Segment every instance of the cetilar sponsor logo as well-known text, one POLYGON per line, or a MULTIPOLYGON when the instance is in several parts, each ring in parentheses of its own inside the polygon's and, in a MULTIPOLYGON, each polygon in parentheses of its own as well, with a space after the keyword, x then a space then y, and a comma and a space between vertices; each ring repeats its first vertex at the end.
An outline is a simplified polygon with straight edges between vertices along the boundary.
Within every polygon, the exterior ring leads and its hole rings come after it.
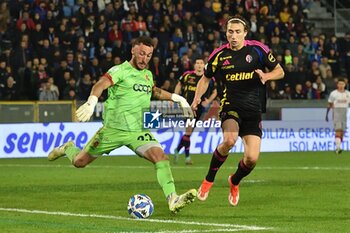
POLYGON ((65 123, 55 123, 53 124, 41 124, 39 127, 38 124, 33 124, 33 127, 28 129, 27 131, 16 132, 12 132, 7 135, 5 141, 4 146, 1 148, 5 154, 18 153, 35 153, 39 151, 46 152, 70 140, 74 140, 77 147, 81 148, 87 143, 88 139, 88 133, 84 131, 65 131, 65 123))

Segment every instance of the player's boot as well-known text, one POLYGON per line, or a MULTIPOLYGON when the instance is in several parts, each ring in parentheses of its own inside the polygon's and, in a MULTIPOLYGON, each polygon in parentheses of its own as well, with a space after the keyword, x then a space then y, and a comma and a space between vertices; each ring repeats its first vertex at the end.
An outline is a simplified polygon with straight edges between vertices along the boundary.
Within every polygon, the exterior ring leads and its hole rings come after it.
POLYGON ((69 146, 74 146, 74 142, 73 141, 69 141, 67 142, 62 145, 58 147, 56 147, 49 153, 48 158, 49 161, 53 161, 65 155, 65 149, 69 146))
POLYGON ((179 152, 176 148, 174 151, 174 164, 177 164, 179 159, 179 152))
POLYGON ((185 164, 188 165, 193 165, 193 163, 190 157, 186 157, 185 160, 185 164))
POLYGON ((232 175, 231 174, 228 178, 228 181, 230 185, 230 192, 228 197, 229 203, 233 206, 237 206, 239 199, 239 185, 234 185, 232 184, 231 179, 232 175))
POLYGON ((194 201, 197 193, 198 192, 194 189, 192 189, 181 195, 173 194, 170 198, 168 202, 170 211, 174 213, 178 213, 180 210, 194 201))
POLYGON ((342 149, 338 148, 335 150, 336 155, 337 154, 341 154, 342 153, 342 149))
POLYGON ((204 179, 200 187, 199 188, 197 195, 197 198, 202 201, 205 201, 207 198, 210 190, 213 185, 213 182, 210 182, 205 179, 204 179))

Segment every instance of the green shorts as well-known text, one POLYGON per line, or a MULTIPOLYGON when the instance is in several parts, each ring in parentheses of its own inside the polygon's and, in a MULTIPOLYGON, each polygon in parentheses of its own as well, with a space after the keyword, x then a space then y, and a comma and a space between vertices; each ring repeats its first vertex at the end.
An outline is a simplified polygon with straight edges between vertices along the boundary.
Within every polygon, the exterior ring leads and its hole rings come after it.
POLYGON ((143 153, 150 147, 158 147, 162 148, 158 141, 157 141, 149 130, 145 130, 141 132, 133 132, 120 130, 103 126, 103 127, 99 129, 86 145, 84 148, 84 150, 93 156, 98 155, 108 154, 112 151, 122 146, 126 146, 140 156, 143 157, 143 153))

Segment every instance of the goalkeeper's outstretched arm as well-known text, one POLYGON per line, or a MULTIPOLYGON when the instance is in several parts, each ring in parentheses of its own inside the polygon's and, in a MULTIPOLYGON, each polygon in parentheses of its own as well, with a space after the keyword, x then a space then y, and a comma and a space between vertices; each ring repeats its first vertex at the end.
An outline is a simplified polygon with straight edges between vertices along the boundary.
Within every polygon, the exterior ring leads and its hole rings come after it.
POLYGON ((166 91, 154 86, 152 89, 152 97, 153 99, 164 100, 170 100, 174 102, 177 102, 181 107, 185 116, 188 117, 192 118, 193 117, 193 113, 190 106, 185 98, 177 94, 166 91))
POLYGON ((85 103, 81 106, 79 108, 76 112, 77 119, 84 122, 89 121, 93 113, 95 107, 98 101, 98 99, 101 95, 103 91, 112 85, 112 81, 107 77, 106 76, 102 76, 97 83, 93 86, 89 97, 86 103, 85 103))

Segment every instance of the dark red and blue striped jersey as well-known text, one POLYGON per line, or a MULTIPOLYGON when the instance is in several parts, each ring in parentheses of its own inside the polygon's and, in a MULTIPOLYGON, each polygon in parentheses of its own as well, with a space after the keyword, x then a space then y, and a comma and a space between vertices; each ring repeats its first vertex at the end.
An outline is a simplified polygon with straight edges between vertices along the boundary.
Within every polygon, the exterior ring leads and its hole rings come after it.
POLYGON ((265 71, 265 67, 270 70, 274 69, 278 63, 268 47, 260 42, 252 40, 245 40, 242 49, 235 51, 231 50, 229 43, 223 45, 212 52, 205 67, 205 77, 215 77, 216 80, 222 84, 223 92, 222 94, 221 105, 229 104, 238 109, 248 112, 264 111, 265 107, 266 93, 265 85, 261 83, 259 76, 254 70, 259 69, 265 71))

